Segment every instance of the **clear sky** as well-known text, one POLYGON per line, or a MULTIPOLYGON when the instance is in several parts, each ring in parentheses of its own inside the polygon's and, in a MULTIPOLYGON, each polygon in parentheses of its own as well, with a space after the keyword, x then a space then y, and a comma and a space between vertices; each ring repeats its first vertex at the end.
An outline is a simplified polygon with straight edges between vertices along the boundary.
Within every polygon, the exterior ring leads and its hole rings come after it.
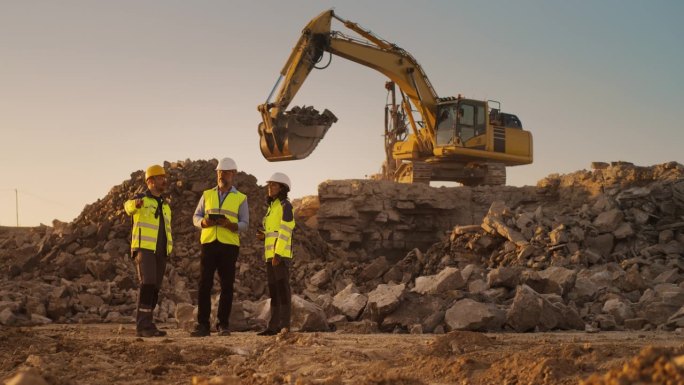
MULTIPOLYGON (((318 183, 328 179, 360 178, 378 172, 383 158, 383 110, 386 99, 385 77, 370 69, 334 56, 329 68, 311 74, 292 104, 331 109, 340 119, 309 158, 294 162, 268 163, 260 154, 256 128, 260 118, 255 106, 264 102, 305 23, 328 7, 410 52, 422 65, 439 95, 500 100, 503 111, 515 113, 534 136, 535 164, 507 169, 509 185, 532 185, 552 172, 565 173, 588 168, 591 162, 624 160, 644 165, 683 160, 684 132, 680 117, 684 102, 684 2, 676 0, 532 1, 414 1, 396 0, 350 1, 62 0, 1 0, 0 13, 0 225, 15 225, 15 188, 19 191, 19 225, 51 224, 52 218, 71 222, 87 204, 105 196, 110 188, 130 178, 130 173, 164 161, 233 157, 241 170, 256 176, 262 185, 274 170, 288 173, 294 182, 292 197, 316 194, 318 183)), ((332 29, 345 30, 337 22, 332 29)))

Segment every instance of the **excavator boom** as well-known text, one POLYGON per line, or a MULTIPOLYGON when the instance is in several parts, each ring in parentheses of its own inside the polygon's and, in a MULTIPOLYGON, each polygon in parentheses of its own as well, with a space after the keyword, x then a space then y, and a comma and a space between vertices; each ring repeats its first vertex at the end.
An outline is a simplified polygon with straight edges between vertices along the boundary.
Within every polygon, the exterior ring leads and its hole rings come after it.
POLYGON ((262 119, 258 127, 262 154, 268 161, 301 160, 311 154, 337 118, 333 113, 326 109, 321 113, 312 107, 288 107, 312 70, 326 68, 316 66, 326 54, 344 58, 375 70, 389 78, 386 87, 392 95, 392 106, 386 106, 385 129, 385 144, 386 158, 381 178, 410 183, 428 183, 433 180, 458 182, 469 185, 489 184, 498 185, 505 184, 505 167, 532 163, 532 136, 514 115, 501 112, 500 108, 489 108, 489 102, 458 97, 439 98, 423 69, 411 54, 354 23, 337 16, 331 9, 315 17, 307 24, 282 69, 278 79, 266 102, 258 106, 262 119), (333 18, 360 36, 363 40, 330 29, 333 18), (395 94, 395 85, 400 91, 395 94))
MULTIPOLYGON (((417 137, 421 139, 417 145, 423 150, 427 151, 431 150, 434 137, 435 110, 437 95, 419 64, 408 52, 376 36, 356 24, 338 17, 331 9, 315 17, 308 23, 280 73, 279 78, 266 103, 257 106, 263 119, 258 128, 261 152, 268 161, 296 160, 305 158, 312 152, 331 126, 337 119, 333 113, 326 109, 322 114, 311 107, 286 109, 310 73, 326 52, 332 55, 339 56, 379 71, 396 83, 418 110, 426 124, 425 133, 417 137), (331 30, 332 18, 339 20, 346 27, 364 37, 367 41, 360 41, 331 30), (277 89, 277 95, 273 101, 270 100, 277 89)), ((414 134, 418 133, 419 128, 414 124, 414 134)))

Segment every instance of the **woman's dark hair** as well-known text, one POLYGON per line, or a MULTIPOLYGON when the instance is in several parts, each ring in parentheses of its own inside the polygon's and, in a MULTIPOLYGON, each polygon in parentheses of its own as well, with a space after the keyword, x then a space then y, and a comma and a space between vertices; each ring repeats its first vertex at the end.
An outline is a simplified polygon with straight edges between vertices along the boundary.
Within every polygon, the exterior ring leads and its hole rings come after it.
POLYGON ((282 183, 278 183, 280 186, 280 190, 277 196, 273 198, 267 196, 267 203, 271 202, 275 199, 279 199, 281 202, 287 200, 289 191, 290 190, 288 186, 282 183))

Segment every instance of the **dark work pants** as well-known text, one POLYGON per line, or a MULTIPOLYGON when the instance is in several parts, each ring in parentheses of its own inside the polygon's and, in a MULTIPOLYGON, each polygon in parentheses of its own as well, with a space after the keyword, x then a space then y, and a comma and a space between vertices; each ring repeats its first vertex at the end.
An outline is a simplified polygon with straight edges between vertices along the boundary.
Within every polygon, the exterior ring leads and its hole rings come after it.
POLYGON ((271 317, 268 326, 268 330, 279 331, 283 328, 290 328, 291 308, 291 291, 289 281, 289 273, 291 260, 287 258, 280 258, 280 262, 277 266, 273 266, 271 260, 266 261, 267 278, 269 293, 271 300, 271 317))
POLYGON ((156 254, 150 250, 140 249, 135 251, 135 261, 139 284, 139 290, 136 319, 136 328, 138 331, 156 328, 153 322, 153 312, 157 304, 163 278, 167 261, 166 253, 156 254))
POLYGON ((200 281, 198 295, 198 313, 197 320, 199 324, 209 327, 211 308, 211 293, 213 286, 215 272, 217 272, 220 280, 221 289, 217 316, 219 324, 224 327, 228 327, 233 298, 233 286, 235 278, 235 268, 239 250, 239 246, 223 244, 218 241, 215 241, 210 243, 201 245, 200 281))

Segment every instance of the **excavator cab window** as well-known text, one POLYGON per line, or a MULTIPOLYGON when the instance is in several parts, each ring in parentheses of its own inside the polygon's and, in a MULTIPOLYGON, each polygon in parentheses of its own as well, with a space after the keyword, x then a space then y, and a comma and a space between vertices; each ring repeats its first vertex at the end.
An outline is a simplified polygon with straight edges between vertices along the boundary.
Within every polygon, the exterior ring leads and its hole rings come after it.
POLYGON ((460 110, 464 111, 458 122, 458 126, 457 126, 461 139, 464 143, 474 137, 485 133, 486 128, 485 111, 485 106, 482 104, 465 104, 460 104, 460 110))
POLYGON ((436 141, 438 145, 447 145, 461 143, 465 143, 472 138, 485 133, 486 127, 486 121, 485 108, 484 104, 470 103, 462 103, 458 104, 444 105, 440 107, 438 116, 436 141))
POLYGON ((440 108, 438 115, 436 139, 437 145, 446 145, 453 144, 456 136, 456 117, 457 113, 456 108, 458 106, 454 105, 447 105, 440 108))

